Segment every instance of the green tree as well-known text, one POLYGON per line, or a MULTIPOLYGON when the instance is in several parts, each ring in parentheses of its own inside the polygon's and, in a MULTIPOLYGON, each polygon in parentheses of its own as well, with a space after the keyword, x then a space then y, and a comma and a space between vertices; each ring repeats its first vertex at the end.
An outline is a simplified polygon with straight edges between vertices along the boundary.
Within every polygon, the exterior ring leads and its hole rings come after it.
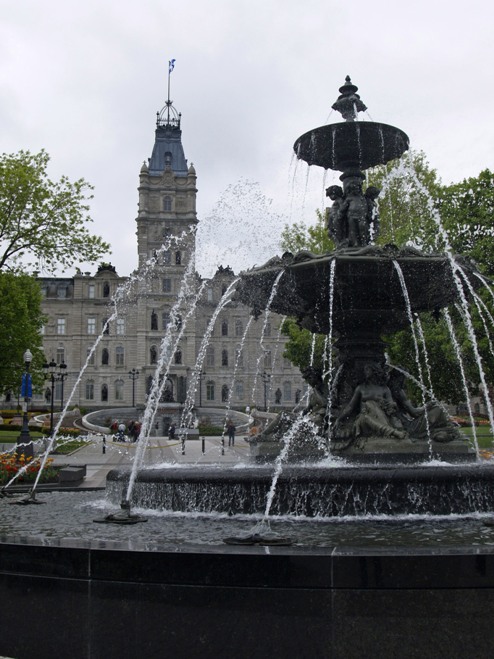
POLYGON ((62 268, 72 266, 78 262, 95 262, 109 250, 109 245, 99 237, 90 234, 86 226, 91 220, 88 214, 89 208, 87 204, 92 188, 83 178, 71 183, 65 175, 58 181, 53 181, 48 178, 47 170, 49 155, 43 150, 36 154, 24 150, 14 154, 3 154, 0 158, 0 271, 20 271, 22 261, 23 269, 53 271, 58 267, 62 268), (26 266, 26 257, 32 260, 26 266))
POLYGON ((283 356, 290 360, 296 366, 301 370, 308 366, 312 360, 313 365, 322 368, 324 358, 325 340, 325 336, 318 334, 314 335, 306 329, 300 328, 296 321, 288 317, 283 323, 281 330, 282 334, 289 338, 286 344, 283 356))
POLYGON ((401 246, 408 244, 416 245, 425 251, 434 251, 441 248, 437 243, 438 200, 441 192, 441 184, 436 170, 431 168, 423 152, 410 150, 399 159, 369 170, 367 174, 367 184, 378 187, 381 191, 378 198, 380 221, 380 233, 376 242, 381 245, 390 244, 401 246))
POLYGON ((473 258, 487 276, 494 275, 494 174, 487 169, 481 172, 479 176, 466 179, 459 183, 443 187, 441 191, 439 206, 441 216, 444 227, 448 235, 450 244, 454 252, 473 258))
POLYGON ((335 247, 333 242, 330 238, 327 231, 325 219, 321 211, 316 210, 316 223, 313 225, 306 225, 303 223, 296 223, 292 225, 286 225, 281 235, 281 246, 282 250, 296 253, 302 250, 307 250, 315 254, 319 254, 332 251, 335 247))
POLYGON ((34 380, 40 384, 39 375, 36 379, 36 371, 40 369, 44 360, 42 350, 42 339, 41 330, 44 322, 44 318, 41 312, 41 304, 42 296, 40 287, 35 278, 24 274, 17 274, 6 272, 0 272, 0 307, 2 311, 2 321, 0 325, 0 352, 2 359, 0 370, 0 391, 4 393, 10 391, 16 396, 20 387, 22 373, 24 369, 23 354, 29 348, 33 354, 32 370, 35 376, 34 380))

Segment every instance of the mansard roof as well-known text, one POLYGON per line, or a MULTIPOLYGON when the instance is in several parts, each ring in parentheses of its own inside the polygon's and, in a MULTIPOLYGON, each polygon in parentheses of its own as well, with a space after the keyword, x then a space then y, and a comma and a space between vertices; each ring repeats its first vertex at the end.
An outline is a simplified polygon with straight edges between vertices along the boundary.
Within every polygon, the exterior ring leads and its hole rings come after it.
POLYGON ((149 175, 154 176, 161 175, 168 166, 176 176, 187 176, 188 172, 188 167, 183 148, 181 139, 182 133, 180 126, 181 120, 181 115, 175 111, 171 103, 168 100, 166 105, 157 115, 157 124, 155 134, 155 141, 151 158, 149 160, 149 175))

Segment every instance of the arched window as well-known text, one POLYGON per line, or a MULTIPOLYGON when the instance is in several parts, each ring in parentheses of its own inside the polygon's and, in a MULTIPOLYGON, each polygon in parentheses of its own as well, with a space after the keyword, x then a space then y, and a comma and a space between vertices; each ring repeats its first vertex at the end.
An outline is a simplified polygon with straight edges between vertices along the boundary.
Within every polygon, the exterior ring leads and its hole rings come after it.
POLYGON ((165 330, 166 330, 170 321, 170 313, 166 311, 162 313, 162 329, 165 330))
POLYGON ((242 320, 238 319, 236 319, 235 322, 235 336, 237 337, 241 337, 243 334, 243 324, 242 320))
POLYGON ((169 250, 168 250, 163 253, 163 264, 165 265, 169 265, 171 262, 171 254, 169 250))
POLYGON ((225 349, 222 350, 222 355, 221 360, 222 366, 228 366, 228 351, 225 349))
POLYGON ((244 362, 243 351, 241 347, 237 345, 235 352, 236 365, 239 367, 243 367, 244 366, 244 362))
POLYGON ((221 326, 221 335, 224 336, 228 336, 228 322, 227 320, 223 320, 221 326))
POLYGON ((151 314, 151 330, 158 330, 158 320, 156 312, 153 310, 151 314))
POLYGON ((174 358, 174 363, 178 365, 181 364, 182 364, 182 352, 180 348, 178 348, 175 353, 174 358))
POLYGON ((171 211, 172 209, 172 198, 169 196, 165 196, 163 200, 163 207, 164 211, 171 211))
POLYGON ((107 348, 103 348, 102 353, 102 359, 101 361, 102 365, 109 365, 109 352, 107 348))
POLYGON ((175 254, 175 263, 176 265, 180 265, 181 263, 181 253, 180 251, 176 251, 175 254))
POLYGON ((152 345, 150 348, 150 364, 156 364, 157 362, 157 349, 155 345, 152 345))
POLYGON ((215 397, 215 385, 214 381, 209 380, 211 381, 207 381, 206 386, 206 399, 209 401, 214 401, 215 397))
POLYGON ((85 398, 88 400, 93 400, 94 398, 94 381, 92 380, 87 380, 85 386, 85 398))
POLYGON ((206 350, 206 366, 210 367, 214 367, 215 363, 215 350, 213 346, 209 345, 206 350))
POLYGON ((106 384, 102 384, 101 389, 101 401, 103 402, 107 402, 108 400, 108 387, 106 384))
POLYGON ((117 346, 115 350, 115 365, 118 366, 123 366, 124 364, 124 358, 125 354, 124 347, 122 346, 117 346))
POLYGON ((110 327, 107 318, 103 318, 102 323, 102 328, 103 334, 108 335, 110 334, 110 327))
POLYGON ((229 393, 229 389, 227 385, 225 383, 222 387, 221 392, 221 398, 222 402, 228 402, 229 393))
POLYGON ((115 400, 118 401, 122 401, 124 398, 124 381, 120 379, 115 381, 115 400))
POLYGON ((182 326, 182 318, 180 314, 177 314, 175 320, 175 325, 177 330, 180 330, 182 326))

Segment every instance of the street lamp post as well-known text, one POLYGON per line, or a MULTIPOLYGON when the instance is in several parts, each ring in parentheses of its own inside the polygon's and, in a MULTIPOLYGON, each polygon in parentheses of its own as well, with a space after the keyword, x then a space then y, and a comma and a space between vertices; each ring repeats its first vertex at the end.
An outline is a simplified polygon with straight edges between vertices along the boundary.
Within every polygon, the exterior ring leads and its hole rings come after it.
POLYGON ((198 374, 199 386, 199 407, 202 407, 202 382, 206 374, 205 372, 201 370, 198 374))
POLYGON ((267 411, 267 398, 268 386, 270 382, 271 376, 271 374, 264 371, 262 374, 262 379, 264 386, 264 411, 267 411))
POLYGON ((54 424, 54 409, 55 387, 55 382, 60 381, 61 383, 61 411, 63 411, 63 392, 64 382, 68 375, 66 371, 67 365, 62 361, 59 365, 52 359, 50 363, 45 363, 43 367, 45 374, 45 380, 49 380, 51 384, 50 413, 50 436, 52 436, 54 424))
POLYGON ((132 381, 132 407, 135 407, 135 382, 139 376, 139 371, 134 368, 128 373, 129 377, 132 381))
POLYGON ((60 371, 59 375, 59 379, 61 382, 61 403, 60 408, 61 412, 63 411, 64 407, 64 382, 68 375, 66 371, 67 367, 67 366, 63 360, 62 362, 59 366, 60 371))
POLYGON ((23 356, 25 367, 25 371, 22 377, 21 396, 24 400, 23 405, 23 418, 21 432, 17 441, 17 455, 19 456, 23 453, 25 458, 32 458, 34 455, 34 450, 32 440, 29 431, 28 404, 32 396, 32 383, 29 371, 33 356, 30 350, 27 348, 23 356))

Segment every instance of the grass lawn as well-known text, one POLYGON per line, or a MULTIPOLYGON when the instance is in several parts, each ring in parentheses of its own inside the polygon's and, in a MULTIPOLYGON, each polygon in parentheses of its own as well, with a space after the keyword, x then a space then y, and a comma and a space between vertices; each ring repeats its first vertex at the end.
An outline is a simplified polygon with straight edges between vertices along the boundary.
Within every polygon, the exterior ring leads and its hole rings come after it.
MULTIPOLYGON (((0 430, 0 443, 15 443, 19 437, 21 429, 17 428, 14 430, 0 430)), ((30 435, 34 439, 38 439, 46 436, 41 433, 41 432, 29 430, 30 435)))
MULTIPOLYGON (((485 425, 483 426, 476 426, 476 432, 479 448, 484 449, 490 449, 494 450, 494 439, 490 427, 485 425)), ((463 427, 459 430, 469 438, 473 438, 472 427, 463 427)))

